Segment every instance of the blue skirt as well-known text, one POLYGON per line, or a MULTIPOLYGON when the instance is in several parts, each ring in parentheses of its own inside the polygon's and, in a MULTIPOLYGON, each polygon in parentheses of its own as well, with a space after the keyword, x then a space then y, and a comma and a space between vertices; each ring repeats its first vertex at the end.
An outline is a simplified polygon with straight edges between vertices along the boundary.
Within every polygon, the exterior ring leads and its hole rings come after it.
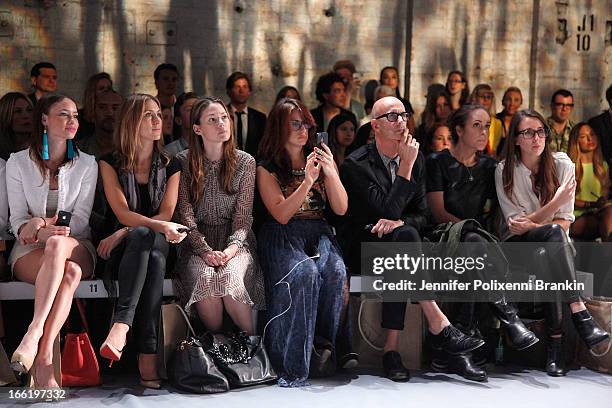
POLYGON ((266 314, 268 323, 265 330, 265 344, 273 366, 279 377, 278 383, 282 386, 295 387, 306 385, 309 372, 309 365, 315 337, 323 339, 333 348, 338 330, 343 302, 343 289, 346 277, 346 271, 339 247, 326 220, 292 220, 285 225, 272 221, 265 223, 261 228, 258 238, 258 248, 260 263, 263 270, 266 287, 267 310, 266 314))

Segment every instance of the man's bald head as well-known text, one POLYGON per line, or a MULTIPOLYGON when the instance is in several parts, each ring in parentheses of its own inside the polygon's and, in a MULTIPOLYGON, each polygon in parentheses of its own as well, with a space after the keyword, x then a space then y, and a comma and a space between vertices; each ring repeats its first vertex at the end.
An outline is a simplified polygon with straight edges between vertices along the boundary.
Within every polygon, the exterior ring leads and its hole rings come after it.
POLYGON ((399 108, 401 113, 404 109, 404 104, 397 98, 393 96, 386 96, 376 101, 373 106, 371 114, 373 118, 375 118, 390 111, 394 108, 399 108))

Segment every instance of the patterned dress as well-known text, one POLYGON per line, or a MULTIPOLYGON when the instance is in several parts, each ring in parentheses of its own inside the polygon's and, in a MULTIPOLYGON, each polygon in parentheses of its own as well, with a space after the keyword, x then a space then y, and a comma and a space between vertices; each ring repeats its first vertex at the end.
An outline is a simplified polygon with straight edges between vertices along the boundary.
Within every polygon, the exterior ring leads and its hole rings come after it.
POLYGON ((255 185, 256 167, 254 158, 244 151, 237 151, 238 163, 232 183, 233 194, 226 193, 219 182, 219 176, 222 162, 204 159, 205 175, 203 197, 196 203, 191 203, 190 192, 191 178, 186 152, 178 155, 182 168, 176 217, 177 222, 194 229, 181 244, 175 274, 174 284, 181 301, 187 311, 191 313, 193 304, 210 297, 223 297, 229 295, 235 300, 260 309, 264 307, 264 296, 263 277, 257 261, 255 237, 251 229, 253 198, 255 185), (237 244, 239 248, 236 254, 225 266, 211 267, 204 262, 203 255, 207 252, 213 250, 223 251, 229 244, 237 244))

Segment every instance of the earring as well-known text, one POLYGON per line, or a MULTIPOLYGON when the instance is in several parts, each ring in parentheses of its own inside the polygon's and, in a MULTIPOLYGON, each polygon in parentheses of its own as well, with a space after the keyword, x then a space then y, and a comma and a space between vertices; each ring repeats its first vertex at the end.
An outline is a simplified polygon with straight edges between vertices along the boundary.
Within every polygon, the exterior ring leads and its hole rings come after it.
POLYGON ((72 141, 71 139, 67 141, 67 158, 68 160, 72 160, 74 158, 75 154, 73 144, 73 139, 72 141))
POLYGON ((47 132, 45 127, 43 133, 42 137, 43 139, 42 152, 42 156, 43 160, 49 160, 49 152, 48 137, 47 132))

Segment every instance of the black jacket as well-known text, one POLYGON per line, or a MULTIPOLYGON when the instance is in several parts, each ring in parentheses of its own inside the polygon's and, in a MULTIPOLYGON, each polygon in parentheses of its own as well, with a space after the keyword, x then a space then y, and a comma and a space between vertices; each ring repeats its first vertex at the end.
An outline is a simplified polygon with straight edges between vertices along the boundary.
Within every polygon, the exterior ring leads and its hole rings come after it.
MULTIPOLYGON (((251 155, 256 158, 257 156, 259 146, 264 134, 266 126, 266 115, 263 113, 251 107, 247 107, 247 127, 248 129, 245 149, 242 149, 251 155)), ((234 126, 235 130, 236 126, 234 126)), ((238 146, 239 150, 240 146, 238 146)))
POLYGON ((427 207, 425 185, 425 159, 420 151, 413 167, 411 181, 398 175, 391 184, 391 178, 373 142, 358 149, 345 159, 340 171, 342 182, 347 192, 349 205, 347 214, 338 229, 338 235, 344 249, 350 251, 355 249, 359 242, 355 242, 368 224, 376 224, 380 218, 394 220, 402 219, 406 225, 410 225, 421 231, 427 224, 427 207))
MULTIPOLYGON (((328 130, 324 128, 324 118, 323 105, 321 105, 316 108, 310 111, 316 123, 317 127, 317 132, 325 132, 328 130)), ((358 122, 355 116, 351 111, 341 108, 340 114, 343 114, 355 117, 355 122, 358 123, 358 122)))

